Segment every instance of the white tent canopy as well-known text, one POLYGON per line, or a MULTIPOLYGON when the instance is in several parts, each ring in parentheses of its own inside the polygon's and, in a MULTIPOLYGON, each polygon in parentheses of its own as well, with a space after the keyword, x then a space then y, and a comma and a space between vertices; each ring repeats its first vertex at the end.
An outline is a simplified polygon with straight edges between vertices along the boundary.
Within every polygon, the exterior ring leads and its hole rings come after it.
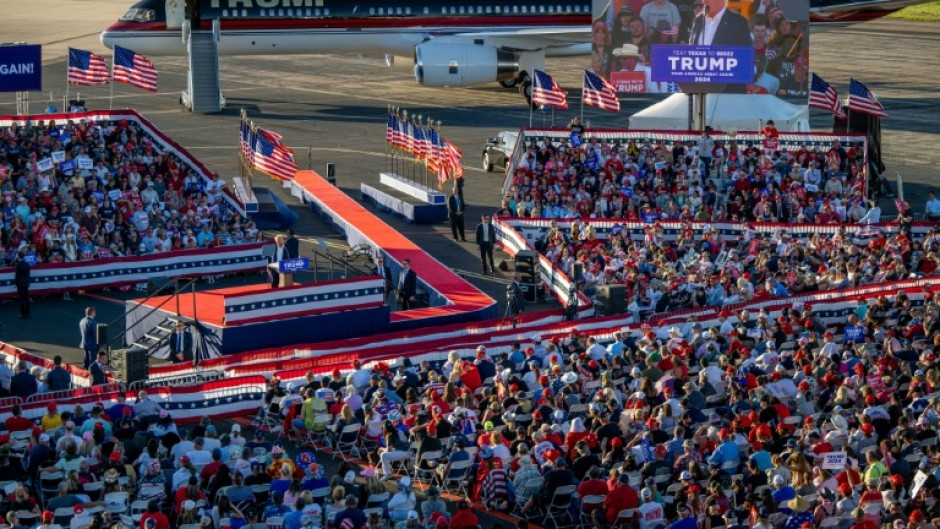
MULTIPOLYGON (((706 124, 716 130, 722 131, 737 130, 758 130, 769 120, 773 120, 776 126, 781 132, 796 131, 805 132, 809 131, 809 115, 807 106, 796 106, 770 95, 725 94, 708 94, 705 98, 706 124)), ((636 130, 688 130, 688 95, 677 93, 631 116, 629 122, 630 128, 636 130)), ((694 114, 698 115, 697 102, 694 114)))

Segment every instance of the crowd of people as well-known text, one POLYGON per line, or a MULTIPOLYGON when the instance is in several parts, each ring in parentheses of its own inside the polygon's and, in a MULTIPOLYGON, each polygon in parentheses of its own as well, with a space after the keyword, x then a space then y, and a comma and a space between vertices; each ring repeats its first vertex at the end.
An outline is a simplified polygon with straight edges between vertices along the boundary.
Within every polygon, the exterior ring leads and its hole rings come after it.
POLYGON ((578 288, 592 296, 600 285, 623 285, 628 304, 635 304, 632 310, 663 312, 693 307, 716 307, 825 290, 838 289, 935 274, 940 260, 940 230, 932 229, 922 236, 912 234, 908 223, 892 234, 876 229, 853 233, 841 228, 835 233, 814 233, 804 236, 784 227, 768 232, 747 230, 738 237, 725 236, 707 225, 695 229, 689 222, 682 226, 675 240, 668 240, 660 223, 645 225, 642 239, 632 240, 630 231, 615 227, 602 239, 590 221, 575 220, 568 229, 563 229, 554 221, 538 246, 562 272, 577 280, 578 288))
POLYGON ((922 304, 900 292, 893 298, 861 299, 845 323, 828 328, 810 311, 785 310, 777 320, 765 312, 725 314, 712 329, 694 322, 668 329, 617 333, 611 345, 577 332, 544 340, 538 334, 495 354, 480 345, 471 359, 452 351, 444 363, 398 361, 367 366, 357 360, 349 369, 286 384, 272 375, 253 435, 244 438, 237 423, 225 433, 208 419, 185 429, 143 391, 134 400, 60 411, 54 402, 39 420, 28 420, 14 407, 0 443, 0 481, 8 485, 2 508, 12 529, 106 527, 119 521, 146 529, 224 529, 264 522, 268 527, 357 529, 386 527, 471 529, 479 526, 481 508, 547 527, 565 526, 694 529, 753 527, 764 529, 931 529, 940 517, 940 449, 937 444, 940 331, 940 301, 926 288, 922 304), (343 455, 338 470, 330 457, 322 449, 343 455), (755 332, 772 319, 774 332, 755 332))
POLYGON ((124 120, 110 122, 82 119, 59 122, 51 120, 25 126, 13 125, 0 130, 0 251, 4 264, 9 265, 21 254, 30 264, 71 262, 230 245, 256 241, 261 235, 254 223, 226 207, 221 195, 225 183, 215 175, 207 182, 173 153, 160 151, 135 123, 124 120))
MULTIPOLYGON (((763 141, 717 141, 706 131, 697 142, 640 141, 612 142, 586 134, 577 117, 570 125, 572 137, 563 141, 531 141, 514 170, 512 185, 498 212, 498 216, 527 218, 592 219, 619 219, 652 223, 658 220, 732 222, 748 221, 835 224, 850 222, 875 223, 880 221, 881 210, 867 198, 865 155, 862 145, 844 146, 836 139, 826 148, 803 144, 788 148, 780 143, 780 134, 771 120, 761 132, 763 141)), ((909 204, 902 205, 902 216, 912 217, 909 204)))
MULTIPOLYGON (((883 220, 879 204, 865 198, 864 154, 857 145, 846 150, 835 140, 826 153, 804 146, 792 152, 764 147, 779 134, 771 125, 764 129, 765 145, 721 144, 705 133, 696 145, 649 143, 610 144, 595 138, 576 140, 583 129, 573 122, 572 138, 579 148, 568 142, 531 144, 516 171, 510 193, 495 216, 506 218, 549 218, 553 222, 534 245, 590 296, 602 285, 624 285, 629 306, 638 313, 661 312, 693 307, 726 305, 828 289, 836 289, 933 274, 940 260, 937 229, 924 236, 911 233, 915 216, 908 202, 898 201, 899 214, 883 220), (780 222, 775 231, 746 229, 738 236, 722 235, 711 222, 780 222), (642 221, 642 233, 619 224, 600 234, 595 223, 599 220, 642 221), (803 234, 791 229, 805 222, 833 226, 837 232, 803 234), (678 234, 666 234, 665 221, 679 221, 678 234), (891 219, 897 229, 889 231, 870 225, 891 219), (849 222, 866 225, 861 231, 844 229, 849 222)), ((940 202, 931 196, 924 217, 937 218, 940 202)))

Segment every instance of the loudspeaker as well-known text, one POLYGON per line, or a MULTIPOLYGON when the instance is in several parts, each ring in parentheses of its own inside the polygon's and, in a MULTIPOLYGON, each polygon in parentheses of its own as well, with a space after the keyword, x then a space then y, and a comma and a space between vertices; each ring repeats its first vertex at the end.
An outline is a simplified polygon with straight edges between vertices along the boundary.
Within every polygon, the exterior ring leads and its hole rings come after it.
POLYGON ((101 348, 107 348, 107 344, 109 343, 108 336, 108 325, 99 323, 96 327, 96 341, 100 349, 101 348))
POLYGON ((596 288, 595 302, 596 310, 599 315, 610 315, 622 313, 626 311, 626 290, 625 285, 613 284, 611 285, 601 285, 596 288))
POLYGON ((522 250, 515 255, 515 271, 521 274, 520 282, 524 284, 533 284, 538 283, 537 260, 537 255, 535 251, 529 250, 522 250))
POLYGON ((114 371, 116 378, 125 384, 130 384, 139 380, 144 380, 148 378, 148 350, 143 348, 135 347, 117 352, 115 360, 115 370, 114 371))
POLYGON ((336 186, 336 170, 335 163, 327 163, 327 180, 331 185, 336 186))
POLYGON ((584 264, 579 262, 575 262, 573 266, 573 276, 571 279, 576 283, 581 282, 583 279, 584 264))

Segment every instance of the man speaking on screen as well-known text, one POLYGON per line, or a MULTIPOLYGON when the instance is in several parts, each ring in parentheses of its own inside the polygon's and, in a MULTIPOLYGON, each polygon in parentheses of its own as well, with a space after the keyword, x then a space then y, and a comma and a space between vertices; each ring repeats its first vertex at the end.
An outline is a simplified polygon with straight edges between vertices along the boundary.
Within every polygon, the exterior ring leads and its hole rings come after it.
POLYGON ((698 15, 693 21, 689 45, 695 45, 752 46, 751 35, 747 20, 741 15, 727 9, 727 0, 704 0, 704 12, 698 15))

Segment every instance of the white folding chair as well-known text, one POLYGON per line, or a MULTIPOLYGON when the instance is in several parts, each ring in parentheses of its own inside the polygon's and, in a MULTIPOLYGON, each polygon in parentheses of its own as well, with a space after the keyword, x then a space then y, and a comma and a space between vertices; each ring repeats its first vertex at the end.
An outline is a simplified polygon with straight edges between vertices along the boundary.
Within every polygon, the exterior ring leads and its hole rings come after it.
POLYGON ((444 476, 442 486, 456 494, 458 493, 462 495, 461 497, 468 497, 469 495, 467 488, 473 461, 470 459, 452 463, 448 471, 444 476))
POLYGON ((359 441, 359 432, 362 427, 359 423, 346 425, 338 435, 335 448, 336 453, 340 455, 341 458, 345 460, 347 455, 356 457, 360 456, 358 445, 359 441))
POLYGON ((595 520, 592 518, 594 509, 595 510, 603 507, 605 496, 601 495, 589 495, 581 498, 581 510, 579 518, 580 525, 582 529, 592 528, 596 526, 595 520))
POLYGON ((437 476, 435 469, 436 465, 440 463, 443 456, 441 451, 429 451, 421 454, 420 460, 415 462, 413 479, 416 483, 424 481, 429 484, 433 483, 437 476))

